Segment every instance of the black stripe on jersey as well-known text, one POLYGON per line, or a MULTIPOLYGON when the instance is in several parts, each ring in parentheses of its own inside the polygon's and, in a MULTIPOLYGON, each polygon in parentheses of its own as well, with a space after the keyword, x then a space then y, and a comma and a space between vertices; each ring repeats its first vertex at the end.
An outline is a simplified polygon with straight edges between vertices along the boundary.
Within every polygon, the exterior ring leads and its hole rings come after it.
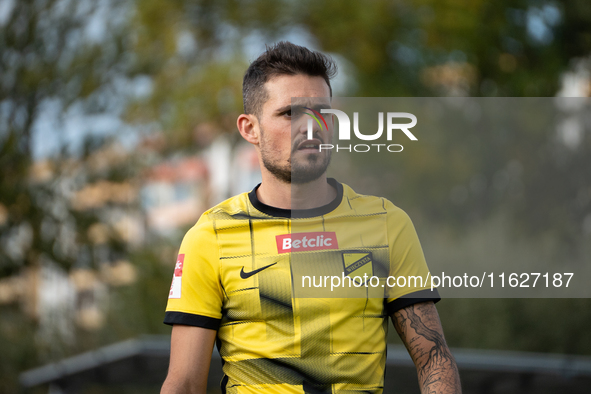
POLYGON ((367 355, 376 354, 380 354, 383 352, 331 352, 330 355, 350 355, 348 354, 355 355, 367 355))
POLYGON ((219 328, 222 319, 217 319, 206 316, 193 314, 183 312, 167 311, 165 315, 164 323, 168 325, 175 325, 173 324, 186 325, 200 327, 215 330, 219 328))
POLYGON ((267 321, 263 320, 249 320, 247 321, 235 321, 221 324, 220 327, 233 326, 243 324, 249 324, 255 322, 264 323, 267 321))
MULTIPOLYGON (((215 217, 211 216, 212 221, 212 225, 216 238, 216 243, 218 250, 218 258, 220 258, 219 254, 220 254, 221 247, 220 249, 220 243, 218 231, 217 224, 215 217)), ((224 294, 224 297, 227 297, 226 291, 222 282, 220 280, 220 286, 224 294)))
POLYGON ((218 258, 221 260, 230 259, 245 258, 249 258, 253 255, 249 254, 246 254, 242 255, 238 255, 222 256, 218 258))
POLYGON ((273 217, 292 218, 308 218, 325 215, 338 207, 343 199, 343 186, 333 178, 328 178, 327 182, 336 189, 337 195, 333 201, 323 206, 310 209, 301 209, 295 210, 283 209, 270 206, 263 203, 258 199, 256 192, 260 185, 258 185, 247 195, 252 205, 259 211, 273 217))
POLYGON ((425 290, 421 290, 408 294, 388 303, 386 307, 387 307, 387 312, 390 316, 399 310, 411 305, 422 302, 429 301, 438 302, 441 298, 436 288, 432 290, 426 288, 425 290))
POLYGON ((243 288, 231 291, 225 294, 233 294, 239 292, 251 290, 257 289, 260 287, 251 287, 247 288, 243 288))
POLYGON ((248 221, 250 234, 250 238, 251 254, 250 252, 251 258, 251 270, 254 269, 255 265, 255 248, 254 243, 253 226, 252 221, 250 218, 248 221))

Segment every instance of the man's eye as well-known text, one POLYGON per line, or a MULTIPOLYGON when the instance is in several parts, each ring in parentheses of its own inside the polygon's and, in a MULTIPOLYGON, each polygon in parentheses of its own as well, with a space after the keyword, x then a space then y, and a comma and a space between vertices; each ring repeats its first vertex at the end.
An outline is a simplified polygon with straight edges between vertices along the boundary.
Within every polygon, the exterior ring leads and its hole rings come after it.
POLYGON ((302 115, 303 113, 304 112, 302 108, 296 107, 294 108, 292 108, 290 112, 292 117, 297 117, 302 115))
POLYGON ((296 118, 300 116, 304 113, 304 110, 300 108, 297 108, 293 107, 281 113, 282 116, 284 116, 292 118, 296 118))

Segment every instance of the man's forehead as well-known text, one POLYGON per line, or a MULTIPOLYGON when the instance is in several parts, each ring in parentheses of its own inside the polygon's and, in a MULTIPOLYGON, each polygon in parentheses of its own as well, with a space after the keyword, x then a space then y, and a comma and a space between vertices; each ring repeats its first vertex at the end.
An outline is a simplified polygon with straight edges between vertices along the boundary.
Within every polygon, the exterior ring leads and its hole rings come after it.
POLYGON ((331 108, 331 102, 330 97, 292 97, 290 101, 292 106, 302 107, 319 108, 331 108))
POLYGON ((286 105, 291 103, 293 98, 303 98, 302 101, 308 99, 307 104, 317 103, 330 104, 330 89, 324 78, 317 76, 311 76, 300 74, 294 75, 279 75, 273 77, 264 84, 269 98, 267 102, 273 102, 274 105, 286 105))

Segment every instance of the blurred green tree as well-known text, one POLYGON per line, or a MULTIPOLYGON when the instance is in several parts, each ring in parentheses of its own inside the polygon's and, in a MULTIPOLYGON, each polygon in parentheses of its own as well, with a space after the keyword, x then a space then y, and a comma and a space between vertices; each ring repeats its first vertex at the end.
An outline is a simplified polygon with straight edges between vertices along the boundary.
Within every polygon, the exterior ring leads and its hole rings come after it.
POLYGON ((4 351, 0 365, 0 392, 16 392, 16 372, 44 361, 63 356, 73 344, 61 343, 39 333, 39 316, 43 312, 38 299, 42 267, 49 265, 66 274, 73 267, 98 268, 98 264, 122 257, 127 251, 127 241, 105 216, 106 210, 119 206, 124 209, 134 203, 133 186, 127 180, 133 168, 133 159, 123 154, 109 138, 117 130, 93 135, 88 134, 103 116, 118 116, 117 110, 124 98, 120 90, 133 74, 128 52, 129 40, 126 28, 131 2, 107 1, 99 2, 67 0, 22 0, 2 2, 0 19, 0 289, 0 346, 4 351), (78 119, 77 124, 67 124, 72 117, 78 119))
MULTIPOLYGON (((122 22, 100 13, 106 11, 91 2, 49 1, 20 1, 9 4, 4 20, 0 25, 0 150, 0 222, 0 277, 14 274, 24 267, 38 266, 42 254, 68 270, 80 257, 81 251, 79 246, 90 243, 86 230, 100 219, 93 210, 77 209, 72 205, 76 194, 85 184, 101 179, 123 180, 125 176, 114 166, 102 165, 97 155, 98 150, 104 147, 104 137, 88 136, 81 150, 70 149, 76 140, 81 140, 91 129, 87 123, 93 120, 82 116, 108 113, 110 109, 108 103, 115 93, 114 85, 125 75, 127 60, 125 56, 126 38, 122 33, 122 22), (79 116, 84 119, 72 136, 66 136, 65 114, 79 116), (54 149, 44 161, 34 156, 35 148, 54 145, 54 149), (91 27, 96 18, 107 18, 104 30, 93 33, 91 27), (54 129, 44 135, 39 130, 54 129)), ((117 6, 113 3, 110 11, 113 15, 127 10, 122 2, 117 6)))

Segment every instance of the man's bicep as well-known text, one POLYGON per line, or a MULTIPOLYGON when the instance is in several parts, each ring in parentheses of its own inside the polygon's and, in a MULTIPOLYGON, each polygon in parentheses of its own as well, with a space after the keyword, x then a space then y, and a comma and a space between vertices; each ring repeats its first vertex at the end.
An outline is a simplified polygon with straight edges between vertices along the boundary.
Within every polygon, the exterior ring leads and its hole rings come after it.
POLYGON ((438 314, 433 301, 426 301, 413 304, 401 309, 394 313, 391 317, 396 330, 409 352, 413 360, 419 360, 424 357, 428 356, 428 352, 433 350, 437 351, 441 348, 447 348, 438 314))
POLYGON ((169 369, 167 378, 162 389, 162 393, 175 393, 179 392, 196 393, 205 393, 207 386, 207 380, 213 348, 217 331, 200 327, 181 325, 174 325, 172 330, 171 339, 171 349, 169 369))
MULTIPOLYGON (((405 345, 416 366, 420 384, 424 392, 436 388, 449 388, 451 392, 457 393, 461 391, 456 363, 446 343, 437 311, 432 301, 426 301, 410 305, 395 312, 391 317, 397 332, 405 345)), ((449 392, 445 389, 440 392, 449 392)))

